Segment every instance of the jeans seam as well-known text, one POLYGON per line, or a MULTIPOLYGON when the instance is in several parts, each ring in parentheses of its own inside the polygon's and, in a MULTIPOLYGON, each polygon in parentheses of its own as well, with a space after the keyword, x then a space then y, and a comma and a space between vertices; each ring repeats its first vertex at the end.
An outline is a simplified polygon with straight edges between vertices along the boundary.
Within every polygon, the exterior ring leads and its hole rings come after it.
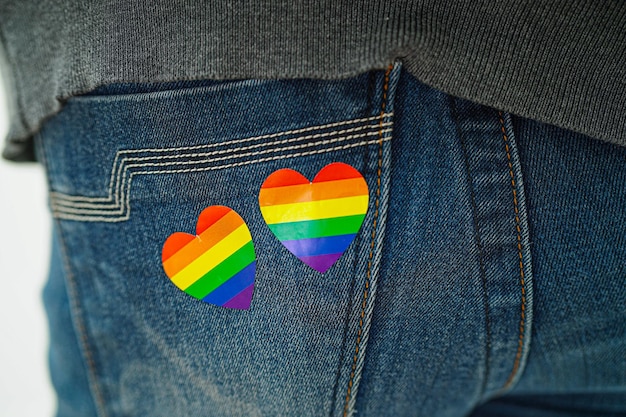
POLYGON ((507 130, 502 111, 498 111, 498 117, 507 158, 507 162, 511 184, 511 188, 515 217, 515 224, 517 244, 517 252, 519 260, 519 282, 521 290, 521 302, 519 328, 518 344, 512 369, 500 391, 506 391, 511 387, 519 373, 521 366, 526 336, 528 331, 526 323, 527 319, 527 294, 526 289, 527 283, 527 279, 525 271, 526 267, 526 262, 522 245, 522 222, 520 218, 520 206, 518 192, 520 188, 520 181, 516 180, 511 153, 509 136, 507 130))
MULTIPOLYGON (((343 330, 343 334, 340 346, 340 350, 332 392, 331 402, 328 416, 331 417, 335 414, 337 403, 342 400, 339 393, 344 389, 340 387, 342 374, 342 370, 345 365, 345 358, 351 353, 347 351, 348 341, 350 333, 352 312, 357 302, 355 298, 357 284, 359 273, 359 257, 354 255, 353 262, 353 273, 354 277, 350 281, 347 304, 345 311, 343 330)), ((376 95, 376 78, 374 73, 370 73, 368 84, 369 94, 368 95, 371 101, 376 95)), ((366 242, 362 236, 355 237, 355 252, 360 253, 362 245, 366 242)), ((363 162, 365 166, 372 152, 368 149, 365 149, 363 156, 363 162)), ((381 117, 378 114, 375 116, 377 120, 381 117)), ((378 110, 378 105, 375 106, 378 110)), ((375 105, 371 103, 372 107, 375 105)))
POLYGON ((481 238, 478 217, 478 211, 475 192, 472 182, 472 171, 469 162, 469 156, 465 138, 460 128, 457 115, 456 98, 451 98, 452 115, 455 119, 466 172, 470 196, 470 200, 472 211, 475 243, 478 250, 478 257, 484 304, 486 340, 485 343, 485 359, 484 364, 485 368, 481 385, 478 401, 481 400, 486 390, 487 382, 490 377, 491 343, 492 334, 491 332, 490 311, 488 299, 487 279, 486 275, 484 253, 484 249, 481 238))
MULTIPOLYGON (((69 261, 65 239, 59 219, 56 223, 59 239, 59 247, 67 280, 66 290, 69 299, 70 307, 70 312, 75 331, 78 336, 78 343, 81 349, 83 355, 84 365, 86 366, 88 379, 92 396, 97 412, 100 417, 107 417, 104 399, 96 377, 96 368, 91 347, 90 347, 86 333, 86 327, 83 318, 82 309, 79 304, 78 297, 76 293, 76 280, 69 261)), ((41 164, 47 169, 48 168, 47 159, 43 138, 39 134, 41 164)), ((48 187, 51 187, 50 182, 50 176, 48 173, 48 187)))
POLYGON ((384 122, 390 75, 394 65, 390 65, 385 72, 379 127, 377 179, 377 183, 375 205, 375 211, 373 217, 373 222, 367 269, 365 283, 365 287, 363 293, 355 348, 345 401, 343 412, 344 417, 348 416, 352 398, 356 395, 356 388, 353 390, 360 349, 362 350, 361 345, 366 317, 365 316, 367 307, 370 288, 370 282, 375 244, 381 192, 381 184, 383 153, 384 133, 384 122))
POLYGON ((79 305, 78 296, 76 293, 76 282, 67 254, 64 235, 61 229, 60 221, 56 220, 59 235, 59 239, 61 243, 60 248, 67 277, 68 283, 67 287, 71 305, 73 309, 72 317, 74 318, 74 324, 82 346, 84 358, 87 366, 91 389, 99 416, 106 417, 105 404, 101 390, 97 382, 95 361, 93 357, 93 353, 88 341, 85 324, 82 315, 82 309, 79 305))

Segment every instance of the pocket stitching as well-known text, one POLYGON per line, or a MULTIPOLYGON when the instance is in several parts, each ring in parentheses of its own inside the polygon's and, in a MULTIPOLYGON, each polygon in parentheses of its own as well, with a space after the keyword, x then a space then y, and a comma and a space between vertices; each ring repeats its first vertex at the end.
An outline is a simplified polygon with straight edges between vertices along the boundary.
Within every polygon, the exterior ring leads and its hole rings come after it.
MULTIPOLYGON (((381 124, 379 115, 374 117, 350 120, 290 131, 235 140, 218 144, 201 145, 190 147, 125 150, 118 151, 113 163, 108 197, 90 197, 54 192, 50 193, 51 206, 54 217, 62 219, 89 222, 119 222, 128 220, 130 216, 130 192, 133 175, 147 175, 176 174, 217 170, 282 159, 332 152, 379 143, 380 128, 384 133, 391 132, 392 121, 381 124), (215 155, 217 153, 227 154, 243 150, 233 147, 211 152, 147 157, 120 157, 121 154, 136 154, 152 152, 171 152, 223 146, 227 147, 235 144, 305 132, 320 130, 367 121, 376 121, 376 124, 370 124, 342 130, 326 132, 263 143, 248 146, 247 149, 261 147, 266 149, 242 154, 238 153, 220 158, 214 158, 191 161, 174 161, 164 162, 163 160, 185 157, 190 158, 215 155), (240 158, 251 158, 239 162, 179 169, 147 170, 133 171, 130 169, 154 167, 173 167, 212 164, 216 162, 233 160, 240 158), (302 152, 293 152, 300 149, 329 145, 350 141, 342 145, 302 152), (344 134, 373 127, 377 129, 365 133, 341 136, 344 134), (280 152, 291 152, 263 158, 251 159, 259 155, 280 152), (139 164, 127 164, 127 162, 139 161, 154 160, 154 162, 139 164), (366 138, 376 135, 376 139, 354 142, 355 139, 366 138), (301 144, 279 147, 281 145, 301 141, 309 141, 301 144), (332 138, 310 142, 310 139, 330 138, 332 138)), ((392 116, 391 112, 382 116, 392 116)))

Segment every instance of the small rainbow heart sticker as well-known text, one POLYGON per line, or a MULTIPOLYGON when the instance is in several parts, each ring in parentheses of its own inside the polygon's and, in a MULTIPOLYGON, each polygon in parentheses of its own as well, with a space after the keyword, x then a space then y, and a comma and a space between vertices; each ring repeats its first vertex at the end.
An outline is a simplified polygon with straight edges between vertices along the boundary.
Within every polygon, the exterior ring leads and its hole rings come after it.
POLYGON ((259 196, 259 201, 261 212, 271 231, 286 248, 303 262, 319 272, 324 273, 339 259, 354 239, 362 224, 368 207, 369 196, 367 184, 363 177, 355 168, 343 163, 331 163, 320 170, 312 182, 298 172, 290 169, 281 169, 271 174, 262 185, 259 196))
POLYGON ((198 219, 196 230, 197 236, 180 232, 170 235, 163 245, 162 254, 163 269, 175 285, 189 295, 208 303, 228 308, 244 310, 249 309, 253 293, 256 262, 255 252, 250 232, 243 219, 233 210, 224 206, 211 206, 202 211, 198 219))

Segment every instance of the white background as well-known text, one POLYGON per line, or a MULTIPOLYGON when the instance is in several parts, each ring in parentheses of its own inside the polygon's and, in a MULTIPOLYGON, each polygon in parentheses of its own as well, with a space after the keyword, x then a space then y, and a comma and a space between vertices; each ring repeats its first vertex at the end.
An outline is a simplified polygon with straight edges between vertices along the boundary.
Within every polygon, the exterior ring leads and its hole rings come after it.
MULTIPOLYGON (((0 417, 46 417, 54 415, 55 402, 47 368, 48 329, 41 299, 41 293, 46 279, 49 255, 51 221, 47 206, 46 185, 42 167, 35 164, 16 164, 1 160, 0 165, 0 417)), ((0 143, 2 143, 8 129, 8 119, 5 92, 0 78, 0 143)))

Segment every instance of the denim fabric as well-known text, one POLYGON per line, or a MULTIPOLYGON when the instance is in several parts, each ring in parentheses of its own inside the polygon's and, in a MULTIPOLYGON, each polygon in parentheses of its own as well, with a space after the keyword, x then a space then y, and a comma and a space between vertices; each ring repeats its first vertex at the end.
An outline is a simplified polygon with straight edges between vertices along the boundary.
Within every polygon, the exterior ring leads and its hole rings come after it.
POLYGON ((148 85, 113 85, 68 101, 63 111, 47 122, 37 140, 38 153, 48 169, 55 226, 55 247, 45 300, 51 319, 51 369, 59 397, 59 416, 366 416, 540 416, 617 415, 626 412, 625 270, 626 150, 445 95, 422 84, 398 66, 339 81, 323 80, 200 82, 148 85), (281 168, 295 169, 310 179, 330 162, 345 162, 360 171, 368 184, 370 206, 358 236, 337 263, 322 275, 304 264, 281 245, 264 222, 258 206, 258 191, 268 175, 281 168), (161 267, 161 247, 173 232, 193 233, 199 212, 210 205, 225 205, 237 211, 250 228, 257 256, 255 290, 250 310, 232 310, 203 303, 183 293, 171 283, 161 267))

